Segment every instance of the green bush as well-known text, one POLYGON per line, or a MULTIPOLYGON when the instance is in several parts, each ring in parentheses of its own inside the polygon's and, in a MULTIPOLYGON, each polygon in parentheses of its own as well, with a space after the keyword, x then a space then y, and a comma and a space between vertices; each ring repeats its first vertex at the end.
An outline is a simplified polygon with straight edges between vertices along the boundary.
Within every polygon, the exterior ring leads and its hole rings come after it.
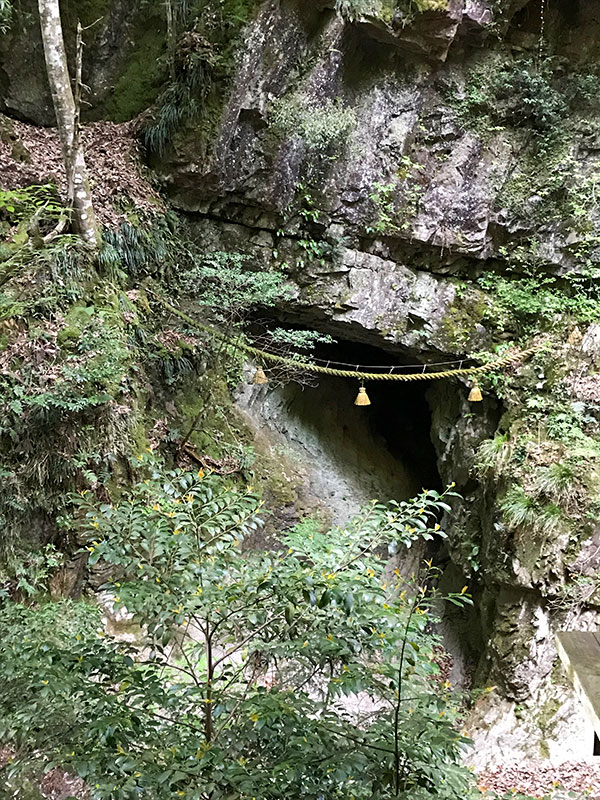
POLYGON ((180 272, 177 280, 179 289, 184 296, 199 301, 202 305, 221 318, 225 315, 229 317, 232 313, 240 320, 251 307, 270 307, 288 294, 284 282, 285 276, 278 270, 252 270, 250 257, 242 254, 215 251, 210 253, 197 253, 193 257, 189 268, 180 272))
POLYGON ((296 135, 301 136, 308 150, 331 155, 339 154, 355 125, 355 116, 353 110, 344 106, 340 100, 326 100, 319 106, 302 92, 296 92, 290 96, 278 99, 273 104, 271 122, 272 128, 283 136, 296 135))
POLYGON ((517 61, 494 72, 491 78, 490 89, 497 104, 492 112, 499 123, 529 127, 541 133, 557 128, 567 110, 567 103, 562 93, 552 85, 551 76, 542 71, 537 71, 528 61, 517 61))
MULTIPOLYGON (((105 560, 118 574, 108 588, 116 608, 126 608, 142 626, 146 642, 138 651, 108 638, 99 627, 97 612, 84 605, 52 604, 35 609, 8 602, 0 614, 0 738, 19 752, 2 781, 50 761, 85 778, 94 799, 127 800, 137 797, 201 800, 222 798, 364 800, 393 798, 460 800, 474 792, 471 774, 458 764, 465 740, 457 730, 457 707, 436 661, 437 638, 429 632, 436 571, 430 564, 410 582, 387 572, 384 554, 442 534, 435 518, 448 509, 444 496, 430 491, 404 503, 371 504, 345 528, 324 532, 308 521, 283 535, 281 551, 269 553, 244 550, 242 538, 258 524, 259 500, 215 476, 157 470, 150 464, 150 475, 116 505, 98 503, 89 493, 80 498, 80 528, 89 538, 90 561, 105 560), (368 711, 362 714, 352 698, 370 698, 368 711)), ((465 589, 446 598, 459 607, 470 601, 465 589)))
POLYGON ((579 321, 588 323, 600 319, 600 302, 597 285, 593 281, 565 278, 560 286, 558 280, 549 276, 529 277, 506 277, 498 274, 488 273, 479 279, 479 284, 489 295, 489 301, 484 320, 501 330, 510 330, 522 334, 549 328, 556 324, 565 325, 561 315, 567 314, 579 321))
POLYGON ((533 57, 501 62, 495 59, 478 66, 470 73, 462 96, 455 95, 450 97, 465 125, 488 133, 506 126, 530 129, 542 139, 552 140, 563 128, 564 122, 568 115, 593 110, 597 107, 599 79, 595 73, 578 71, 571 67, 565 75, 564 64, 557 59, 546 58, 541 64, 533 57))

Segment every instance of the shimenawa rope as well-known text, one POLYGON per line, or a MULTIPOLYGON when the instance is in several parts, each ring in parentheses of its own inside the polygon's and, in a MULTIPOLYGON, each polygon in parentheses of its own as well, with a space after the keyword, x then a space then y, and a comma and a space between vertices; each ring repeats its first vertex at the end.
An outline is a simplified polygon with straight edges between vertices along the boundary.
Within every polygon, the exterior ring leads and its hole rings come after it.
POLYGON ((193 327, 206 331, 212 335, 253 356, 259 361, 266 364, 266 362, 278 363, 297 370, 345 378, 353 378, 363 381, 391 380, 396 381, 413 381, 441 379, 464 375, 465 376, 480 374, 498 370, 524 360, 540 349, 541 345, 537 344, 531 347, 509 355, 503 358, 487 362, 478 366, 446 370, 437 372, 401 373, 371 373, 354 370, 342 370, 307 362, 303 362, 268 352, 239 340, 235 340, 212 327, 196 321, 186 314, 170 304, 147 287, 146 291, 168 310, 193 327))

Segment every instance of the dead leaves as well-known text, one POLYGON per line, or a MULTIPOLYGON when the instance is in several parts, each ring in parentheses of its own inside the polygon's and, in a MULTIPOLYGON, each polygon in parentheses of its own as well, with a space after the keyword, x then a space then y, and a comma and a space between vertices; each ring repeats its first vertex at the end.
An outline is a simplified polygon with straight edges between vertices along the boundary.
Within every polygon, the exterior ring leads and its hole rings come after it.
MULTIPOLYGON (((101 224, 113 228, 125 221, 134 213, 156 214, 165 210, 160 197, 143 175, 135 134, 135 121, 124 123, 96 122, 82 128, 82 137, 96 215, 101 224)), ((0 188, 13 189, 28 185, 51 182, 56 183, 64 200, 66 185, 59 140, 56 129, 40 128, 0 116, 0 129, 10 132, 0 137, 0 188), (18 142, 22 149, 31 155, 30 159, 19 158, 14 144, 18 142)))

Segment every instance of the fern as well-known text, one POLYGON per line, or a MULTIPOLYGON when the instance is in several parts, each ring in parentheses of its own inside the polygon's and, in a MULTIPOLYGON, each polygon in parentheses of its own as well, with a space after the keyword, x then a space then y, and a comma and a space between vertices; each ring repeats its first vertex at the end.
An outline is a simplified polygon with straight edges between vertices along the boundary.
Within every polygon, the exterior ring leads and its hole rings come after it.
POLYGON ((185 124, 198 116, 213 82, 213 71, 219 60, 209 42, 197 33, 187 32, 182 36, 178 46, 178 51, 174 54, 176 78, 164 88, 157 101, 157 109, 153 121, 143 130, 142 139, 148 151, 163 155, 177 130, 185 124))
POLYGON ((544 506, 537 511, 533 526, 535 531, 547 537, 557 535, 567 524, 561 508, 554 504, 549 504, 544 506))
POLYGON ((332 155, 337 154, 342 150, 356 123, 354 111, 350 108, 344 106, 339 99, 335 101, 327 99, 318 107, 303 93, 299 91, 285 97, 277 99, 272 106, 271 124, 274 130, 283 136, 300 135, 308 149, 314 152, 332 155))
POLYGON ((128 275, 138 278, 162 273, 163 267, 173 261, 173 252, 177 246, 170 229, 170 216, 166 216, 154 219, 151 225, 135 225, 128 223, 123 223, 118 231, 107 230, 104 235, 102 248, 98 255, 98 265, 102 274, 117 283, 122 283, 128 275))
POLYGON ((517 485, 510 488, 503 499, 500 504, 500 508, 508 525, 513 528, 524 526, 532 526, 535 522, 538 512, 538 508, 535 499, 526 493, 522 486, 517 485))
POLYGON ((199 109, 198 101, 194 96, 190 87, 184 83, 178 82, 167 86, 158 99, 158 110, 153 121, 143 132, 142 137, 144 144, 148 150, 163 156, 175 132, 187 121, 194 119, 198 113, 199 109))
POLYGON ((512 446, 509 442, 508 432, 504 434, 498 434, 493 438, 482 442, 477 451, 476 458, 475 469, 480 477, 490 473, 496 476, 501 475, 509 461, 512 451, 512 446))
POLYGON ((567 504, 573 500, 576 492, 576 476, 575 471, 570 465, 558 462, 551 465, 539 473, 536 480, 536 487, 540 494, 543 494, 560 504, 561 503, 567 504))
POLYGON ((11 3, 7 0, 0 0, 0 34, 6 33, 9 29, 11 24, 12 16, 12 8, 11 3))

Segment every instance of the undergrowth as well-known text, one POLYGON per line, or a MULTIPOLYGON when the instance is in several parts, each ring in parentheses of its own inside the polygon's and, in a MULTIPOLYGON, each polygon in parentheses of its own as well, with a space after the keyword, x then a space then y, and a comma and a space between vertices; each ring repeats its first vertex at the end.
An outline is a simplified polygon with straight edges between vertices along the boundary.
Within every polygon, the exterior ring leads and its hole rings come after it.
MULTIPOLYGON (((142 219, 133 217, 117 230, 106 230, 97 258, 75 237, 62 235, 45 244, 37 237, 51 227, 64 209, 54 203, 54 187, 47 186, 0 194, 0 211, 4 235, 0 279, 0 519, 3 530, 1 559, 18 584, 17 568, 29 549, 59 542, 68 552, 77 545, 56 528, 69 506, 69 491, 86 488, 103 493, 116 477, 126 475, 129 456, 162 444, 173 453, 177 439, 185 436, 219 457, 230 434, 217 435, 214 447, 194 432, 203 426, 230 427, 229 422, 214 416, 219 408, 226 418, 228 405, 227 387, 239 384, 243 359, 239 350, 167 313, 155 300, 157 294, 184 306, 203 321, 237 336, 244 336, 243 322, 251 309, 267 308, 286 296, 285 275, 280 271, 258 271, 243 253, 207 252, 190 241, 175 215, 142 219), (165 405, 176 409, 165 415, 165 405)), ((290 333, 278 346, 290 354, 299 348, 310 351, 317 339, 311 340, 309 332, 290 333)))
POLYGON ((490 327, 500 331, 508 331, 519 336, 526 336, 544 329, 549 330, 564 326, 564 317, 570 317, 581 324, 600 321, 600 290, 595 271, 588 274, 566 275, 559 279, 546 275, 519 277, 488 273, 477 281, 488 296, 488 304, 484 314, 484 322, 490 327))
POLYGON ((222 96, 228 85, 233 64, 240 46, 240 33, 257 5, 255 0, 210 0, 206 3, 200 0, 170 1, 165 7, 171 16, 169 38, 163 66, 165 73, 164 87, 158 98, 153 111, 143 130, 142 138, 149 151, 162 155, 172 143, 174 138, 188 123, 197 124, 209 109, 209 98, 222 96))

